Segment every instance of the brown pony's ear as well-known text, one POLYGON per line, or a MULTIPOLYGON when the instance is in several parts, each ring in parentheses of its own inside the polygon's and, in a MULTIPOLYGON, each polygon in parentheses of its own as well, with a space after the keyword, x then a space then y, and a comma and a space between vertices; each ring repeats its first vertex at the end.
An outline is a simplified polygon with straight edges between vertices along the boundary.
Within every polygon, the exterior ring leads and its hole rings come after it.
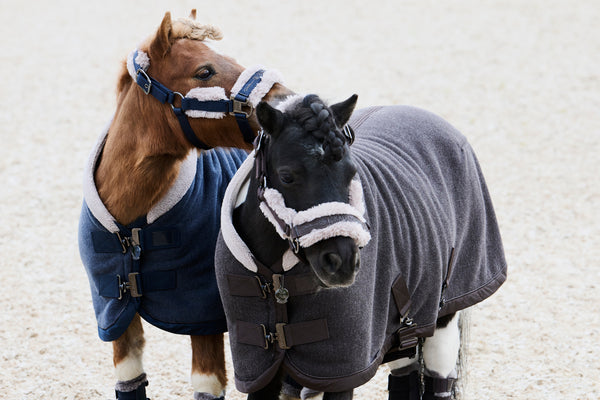
POLYGON ((169 51, 171 46, 170 39, 172 29, 172 25, 171 16, 170 12, 166 12, 164 17, 159 28, 158 29, 155 37, 149 46, 150 58, 157 57, 161 58, 165 56, 169 51))
POLYGON ((196 9, 192 9, 190 14, 189 18, 195 20, 196 18, 197 11, 196 9))
POLYGON ((342 102, 331 105, 330 108, 334 116, 336 123, 341 127, 345 125, 350 118, 355 107, 357 102, 358 95, 354 94, 346 100, 342 102))

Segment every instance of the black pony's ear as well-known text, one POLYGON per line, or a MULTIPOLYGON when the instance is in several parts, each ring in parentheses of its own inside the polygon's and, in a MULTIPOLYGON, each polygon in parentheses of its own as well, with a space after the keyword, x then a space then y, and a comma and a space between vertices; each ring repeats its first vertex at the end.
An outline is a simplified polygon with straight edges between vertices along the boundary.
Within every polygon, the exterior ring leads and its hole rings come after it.
POLYGON ((282 112, 271 106, 266 102, 260 102, 256 108, 256 112, 259 124, 262 126, 265 131, 271 135, 278 135, 282 127, 284 120, 284 116, 282 112))
POLYGON ((356 93, 343 102, 337 103, 330 106, 332 112, 335 120, 337 124, 341 127, 345 125, 349 120, 356 105, 358 96, 356 93))

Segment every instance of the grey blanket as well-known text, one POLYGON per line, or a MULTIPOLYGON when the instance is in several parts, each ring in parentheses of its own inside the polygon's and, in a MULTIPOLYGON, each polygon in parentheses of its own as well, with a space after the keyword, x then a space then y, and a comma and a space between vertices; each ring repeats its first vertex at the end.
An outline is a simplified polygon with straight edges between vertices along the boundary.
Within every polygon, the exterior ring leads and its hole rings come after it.
MULTIPOLYGON (((216 249, 216 274, 228 322, 237 389, 243 392, 253 392, 264 386, 281 365, 300 384, 320 391, 342 391, 359 386, 372 378, 387 352, 406 339, 432 336, 437 318, 473 305, 492 295, 505 280, 507 270, 499 230, 484 179, 474 153, 464 136, 439 117, 416 108, 395 106, 364 109, 355 112, 350 122, 357 135, 352 150, 362 184, 372 239, 361 251, 361 267, 354 285, 348 288, 324 290, 290 297, 287 312, 290 324, 319 320, 326 320, 327 335, 319 340, 282 349, 277 345, 264 349, 245 339, 247 323, 263 324, 274 333, 277 320, 274 299, 232 295, 232 277, 252 277, 256 275, 256 267, 232 225, 231 218, 237 194, 247 178, 253 157, 249 157, 233 179, 226 194, 222 210, 222 231, 216 249), (411 328, 398 333, 403 316, 414 320, 411 328)), ((309 273, 310 267, 300 263, 285 273, 286 278, 309 273)))

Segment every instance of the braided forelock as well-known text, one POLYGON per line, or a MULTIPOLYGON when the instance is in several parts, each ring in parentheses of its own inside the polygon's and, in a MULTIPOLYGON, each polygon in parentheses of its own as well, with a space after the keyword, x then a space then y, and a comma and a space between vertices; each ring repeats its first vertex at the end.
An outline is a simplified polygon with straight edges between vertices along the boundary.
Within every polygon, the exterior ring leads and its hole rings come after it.
POLYGON ((325 160, 340 161, 344 154, 344 146, 345 138, 335 123, 332 112, 322 100, 316 95, 311 94, 304 97, 301 103, 299 102, 295 108, 290 112, 290 116, 298 122, 306 132, 313 135, 322 144, 325 160))

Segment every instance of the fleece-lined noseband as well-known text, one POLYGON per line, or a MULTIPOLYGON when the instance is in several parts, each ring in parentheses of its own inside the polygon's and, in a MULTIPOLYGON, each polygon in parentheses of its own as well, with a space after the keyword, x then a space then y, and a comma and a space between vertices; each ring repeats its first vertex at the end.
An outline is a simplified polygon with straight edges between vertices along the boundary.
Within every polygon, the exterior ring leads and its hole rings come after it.
POLYGON ((341 202, 328 202, 319 204, 303 211, 299 211, 286 207, 284 198, 280 192, 267 186, 267 160, 266 153, 271 137, 262 130, 255 140, 255 166, 256 176, 259 182, 258 195, 261 210, 267 219, 271 222, 282 239, 287 240, 292 251, 297 255, 303 249, 323 240, 334 237, 342 236, 352 238, 359 247, 364 247, 369 241, 371 237, 364 216, 365 210, 361 184, 358 179, 353 179, 350 188, 349 204, 341 202))
POLYGON ((231 95, 229 99, 225 96, 225 89, 221 87, 193 88, 186 95, 170 90, 147 73, 150 63, 149 56, 138 48, 128 55, 127 66, 130 75, 146 94, 150 94, 162 103, 168 103, 172 108, 188 141, 200 149, 211 149, 195 135, 187 116, 197 118, 221 118, 228 114, 235 116, 236 120, 246 142, 252 143, 254 135, 248 120, 257 104, 268 92, 275 83, 281 83, 282 79, 278 72, 264 69, 258 66, 247 69, 241 73, 231 91, 231 95), (180 107, 175 107, 174 102, 178 96, 181 101, 180 107))

